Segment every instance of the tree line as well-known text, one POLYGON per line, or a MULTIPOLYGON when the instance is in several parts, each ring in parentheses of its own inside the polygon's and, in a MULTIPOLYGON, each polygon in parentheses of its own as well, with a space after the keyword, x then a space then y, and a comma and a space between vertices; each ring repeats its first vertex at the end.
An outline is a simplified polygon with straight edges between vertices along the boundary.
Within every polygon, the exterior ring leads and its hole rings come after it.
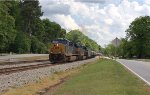
POLYGON ((70 32, 66 34, 66 38, 74 43, 76 43, 80 45, 86 46, 87 48, 92 50, 98 52, 101 50, 101 46, 96 43, 95 41, 84 35, 81 31, 77 30, 71 30, 70 32))
MULTIPOLYGON (((42 6, 39 5, 39 1, 37 0, 15 0, 13 1, 0 1, 0 46, 0 53, 7 53, 11 52, 18 53, 48 53, 48 49, 51 44, 52 40, 59 38, 63 38, 74 39, 73 36, 68 36, 73 32, 66 33, 66 30, 61 27, 58 23, 54 22, 53 22, 46 18, 44 19, 39 18, 43 15, 43 13, 41 9, 42 6)), ((93 49, 94 50, 98 50, 98 46, 97 43, 90 39, 86 36, 85 35, 81 35, 84 40, 84 42, 80 42, 85 45, 93 49), (93 46, 90 45, 93 44, 93 46)), ((79 34, 83 34, 79 31, 78 32, 79 34)), ((79 36, 77 40, 79 39, 81 40, 79 36)), ((74 32, 77 30, 73 30, 74 32)))
POLYGON ((103 50, 104 54, 108 56, 116 56, 124 58, 150 58, 150 16, 141 16, 137 18, 129 25, 129 28, 125 31, 126 33, 126 37, 121 39, 121 43, 119 47, 116 47, 111 44, 110 44, 104 49, 103 50))

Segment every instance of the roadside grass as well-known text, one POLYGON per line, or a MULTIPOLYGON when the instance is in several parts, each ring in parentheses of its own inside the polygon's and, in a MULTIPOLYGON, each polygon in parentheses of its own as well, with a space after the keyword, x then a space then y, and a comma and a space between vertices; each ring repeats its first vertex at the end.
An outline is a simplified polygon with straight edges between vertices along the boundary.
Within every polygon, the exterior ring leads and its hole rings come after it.
POLYGON ((117 62, 113 60, 104 59, 100 59, 102 60, 98 60, 95 64, 90 64, 83 69, 82 68, 81 72, 75 75, 74 75, 67 81, 62 85, 60 85, 60 86, 53 95, 150 95, 150 87, 147 86, 144 82, 139 79, 120 64, 117 62))
POLYGON ((133 60, 137 61, 150 62, 150 59, 142 59, 132 58, 128 58, 128 60, 133 60))
POLYGON ((150 62, 150 59, 136 59, 139 61, 150 62))

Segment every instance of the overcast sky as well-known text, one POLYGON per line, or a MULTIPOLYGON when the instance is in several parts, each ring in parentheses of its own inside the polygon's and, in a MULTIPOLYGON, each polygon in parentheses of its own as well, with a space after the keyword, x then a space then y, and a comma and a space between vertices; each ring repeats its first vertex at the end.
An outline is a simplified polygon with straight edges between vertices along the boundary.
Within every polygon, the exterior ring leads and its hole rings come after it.
POLYGON ((48 18, 52 21, 55 21, 68 31, 75 29, 79 29, 80 30, 86 35, 97 42, 100 45, 104 47, 106 44, 110 43, 110 41, 116 37, 120 38, 125 36, 126 35, 125 31, 133 20, 137 17, 141 16, 150 15, 150 0, 39 0, 42 7, 42 12, 43 10, 44 14, 42 18, 48 18))

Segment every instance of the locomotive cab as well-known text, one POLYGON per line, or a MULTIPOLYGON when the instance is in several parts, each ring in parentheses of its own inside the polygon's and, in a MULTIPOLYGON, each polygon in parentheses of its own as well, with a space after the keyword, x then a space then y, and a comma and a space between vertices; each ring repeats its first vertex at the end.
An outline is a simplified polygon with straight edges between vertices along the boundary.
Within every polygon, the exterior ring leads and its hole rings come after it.
POLYGON ((66 50, 66 46, 69 44, 68 40, 64 39, 56 39, 58 40, 54 40, 52 43, 52 47, 50 49, 49 55, 49 59, 51 62, 55 62, 64 61, 65 59, 65 55, 64 55, 66 50))
POLYGON ((50 49, 49 56, 49 60, 54 63, 56 62, 60 62, 73 61, 77 59, 77 57, 75 55, 75 50, 74 43, 73 43, 66 39, 56 39, 58 40, 54 40, 52 43, 52 47, 50 49))

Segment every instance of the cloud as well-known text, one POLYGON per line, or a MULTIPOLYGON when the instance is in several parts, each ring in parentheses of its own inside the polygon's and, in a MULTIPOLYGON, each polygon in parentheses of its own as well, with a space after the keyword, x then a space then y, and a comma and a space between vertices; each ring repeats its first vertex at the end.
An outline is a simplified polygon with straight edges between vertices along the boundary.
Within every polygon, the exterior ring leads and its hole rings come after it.
POLYGON ((66 15, 70 14, 70 5, 62 3, 51 1, 47 2, 49 1, 45 1, 45 3, 41 3, 44 5, 42 5, 42 9, 44 12, 44 16, 48 16, 57 14, 61 14, 66 15))
POLYGON ((45 6, 43 6, 44 15, 47 16, 58 14, 62 14, 66 15, 70 14, 70 6, 66 4, 49 4, 45 6))
POLYGON ((80 2, 91 3, 105 3, 105 0, 75 0, 76 2, 80 2))
POLYGON ((81 29, 81 27, 77 24, 76 24, 75 20, 70 16, 72 15, 66 15, 68 16, 64 15, 56 15, 51 17, 54 21, 58 23, 64 28, 68 31, 70 31, 76 29, 81 29))
POLYGON ((150 11, 149 0, 51 0, 47 1, 46 4, 42 2, 46 2, 44 1, 40 1, 41 5, 43 6, 42 9, 45 12, 43 18, 47 17, 47 18, 58 23, 63 27, 69 31, 73 29, 78 29, 82 30, 84 34, 88 36, 102 46, 104 46, 109 43, 113 39, 116 37, 120 38, 125 36, 126 35, 125 31, 133 20, 138 17, 141 16, 150 15, 150 11), (105 1, 105 3, 99 3, 103 1, 105 1))
POLYGON ((148 5, 150 5, 150 0, 144 0, 144 3, 148 5))

